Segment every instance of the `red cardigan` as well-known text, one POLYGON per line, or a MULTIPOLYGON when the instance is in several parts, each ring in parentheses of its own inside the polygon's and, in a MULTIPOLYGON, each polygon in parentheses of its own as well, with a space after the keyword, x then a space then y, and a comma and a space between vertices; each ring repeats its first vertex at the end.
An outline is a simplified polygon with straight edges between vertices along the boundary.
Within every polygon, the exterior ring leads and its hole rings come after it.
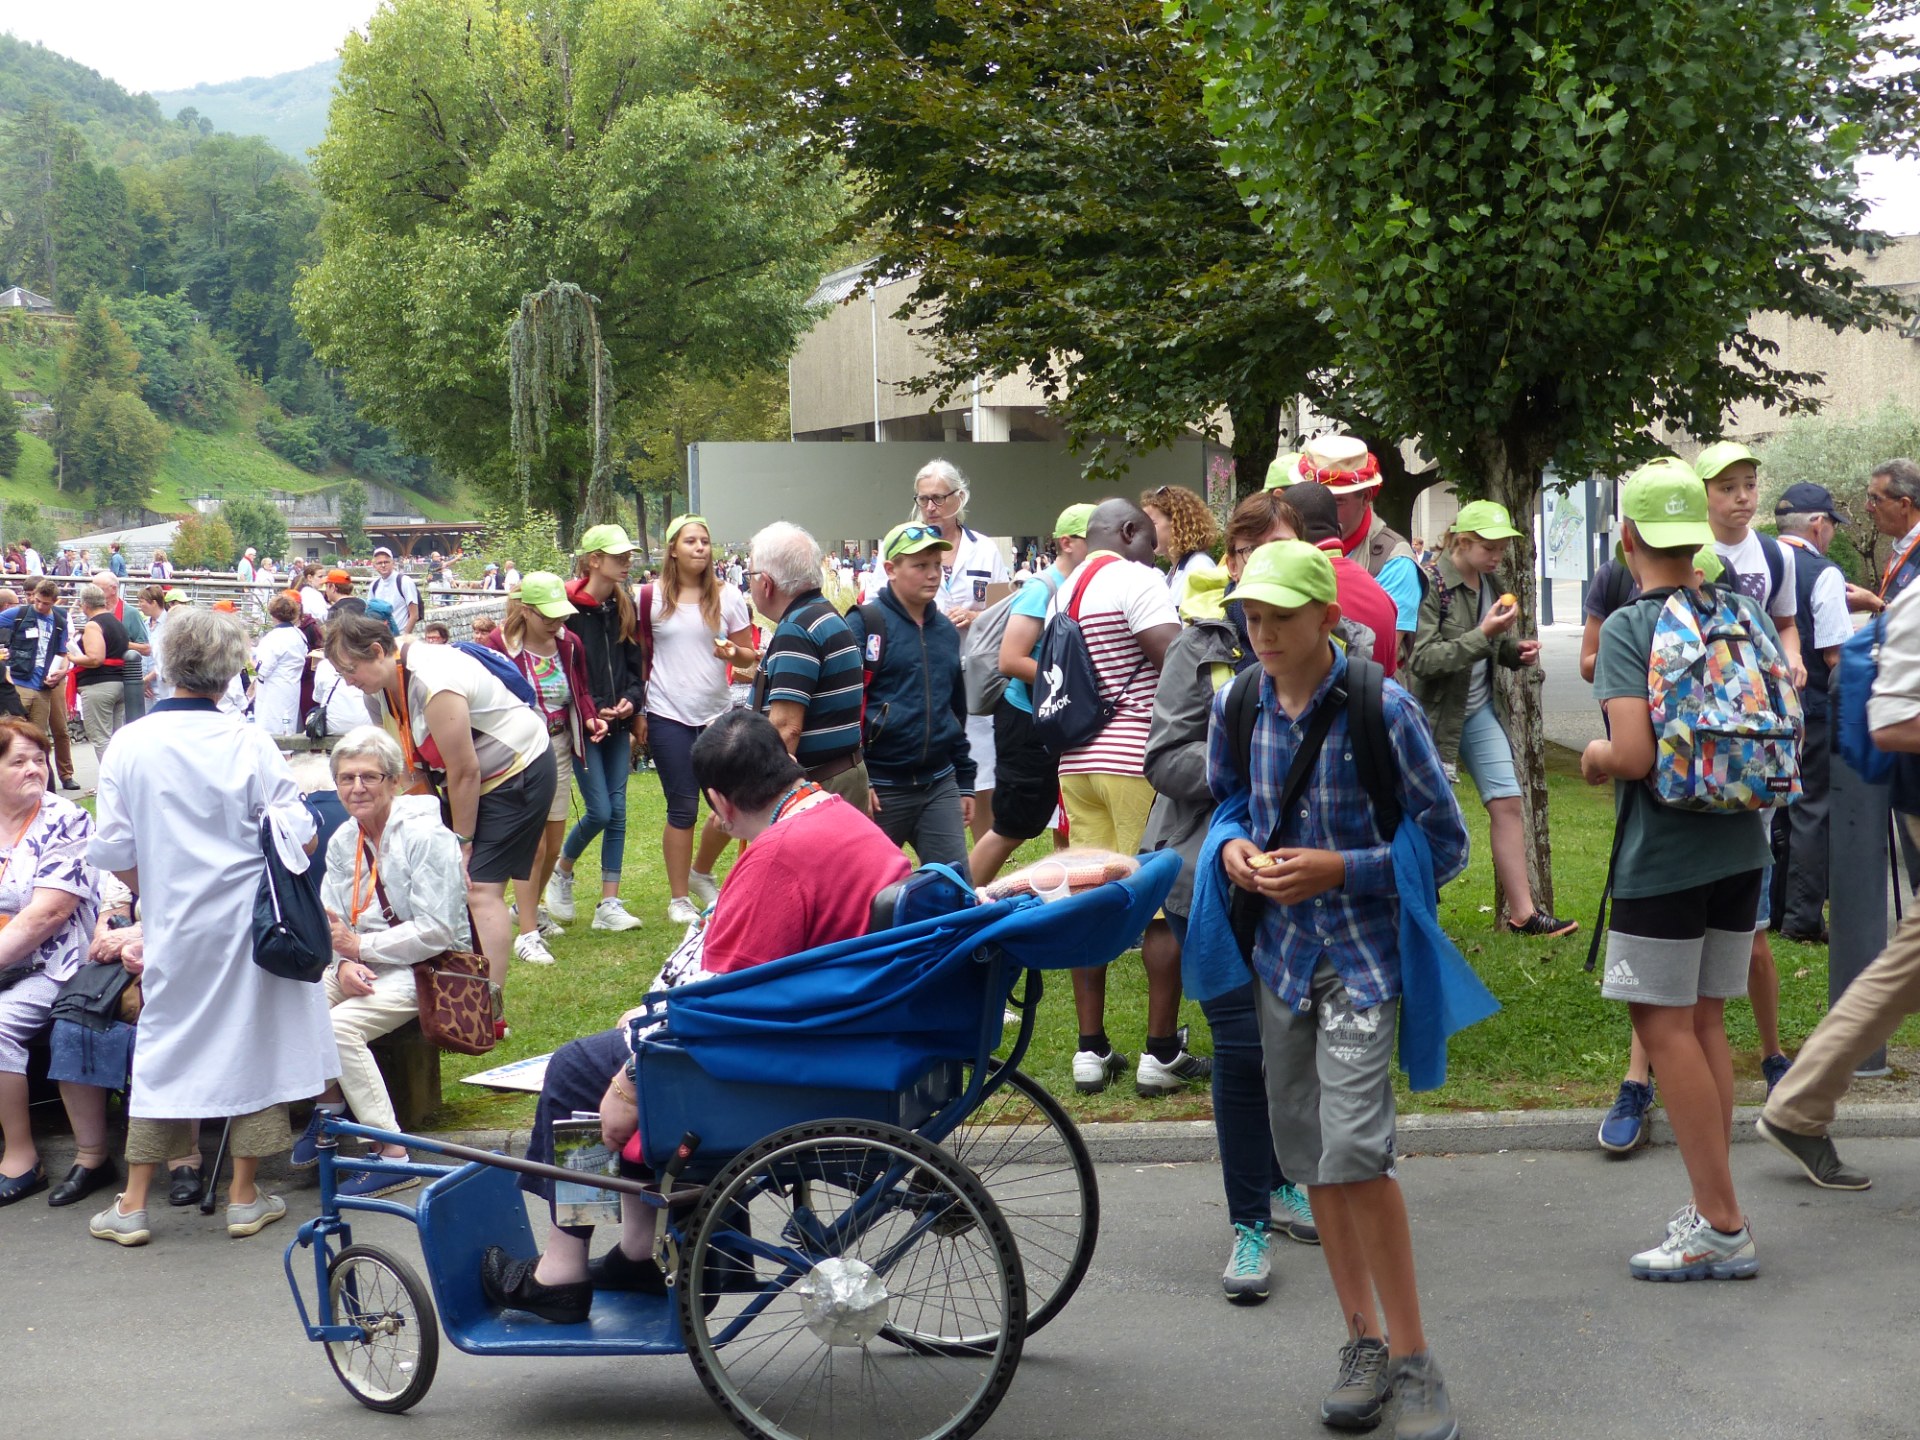
MULTIPOLYGON (((570 631, 563 629, 557 634, 558 656, 569 686, 572 703, 569 708, 570 734, 574 756, 584 755, 587 742, 586 725, 600 716, 592 702, 583 643, 570 631)), ((496 627, 484 643, 507 656, 529 681, 534 684, 529 658, 524 650, 517 654, 507 649, 503 627, 496 627)))

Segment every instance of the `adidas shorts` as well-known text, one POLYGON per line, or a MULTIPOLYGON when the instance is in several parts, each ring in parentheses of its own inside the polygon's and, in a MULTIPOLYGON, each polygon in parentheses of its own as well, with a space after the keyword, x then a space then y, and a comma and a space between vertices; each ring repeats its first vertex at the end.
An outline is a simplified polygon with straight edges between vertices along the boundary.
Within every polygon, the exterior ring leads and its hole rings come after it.
POLYGON ((1651 897, 1614 899, 1603 967, 1602 998, 1661 1006, 1688 1006, 1703 998, 1727 999, 1745 995, 1763 871, 1759 868, 1707 884, 1651 897))
POLYGON ((1267 984, 1255 982, 1256 1012, 1260 1033, 1273 1149, 1282 1173, 1295 1183, 1308 1186, 1359 1183, 1395 1174, 1396 1107, 1392 1082, 1399 1004, 1397 997, 1367 1011, 1356 1008, 1332 964, 1322 958, 1311 981, 1312 1009, 1301 1014, 1285 1007, 1267 984))

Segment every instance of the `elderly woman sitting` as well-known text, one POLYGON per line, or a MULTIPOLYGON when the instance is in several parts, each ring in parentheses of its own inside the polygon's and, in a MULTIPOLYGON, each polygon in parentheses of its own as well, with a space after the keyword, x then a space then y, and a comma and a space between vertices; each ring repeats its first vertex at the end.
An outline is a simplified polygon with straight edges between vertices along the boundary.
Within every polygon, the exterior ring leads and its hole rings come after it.
MULTIPOLYGON (((418 1013, 412 966, 450 949, 468 949, 470 939, 459 843, 441 821, 436 799, 405 795, 410 779, 400 746, 378 726, 359 726, 340 739, 330 758, 335 787, 350 819, 333 834, 328 846, 322 895, 332 922, 335 961, 324 978, 339 1061, 338 1077, 319 1098, 324 1103, 346 1101, 361 1124, 390 1131, 400 1128, 369 1044, 404 1025, 418 1013)), ((339 1194, 364 1197, 409 1188, 415 1179, 361 1172, 341 1181, 339 1194)), ((319 1109, 293 1150, 295 1167, 315 1165, 322 1113, 319 1109)), ((404 1146, 380 1145, 379 1154, 405 1159, 404 1146)))
MULTIPOLYGON (((866 933, 873 896, 910 873, 906 858, 865 813, 806 778, 765 716, 737 709, 712 722, 691 748, 691 768, 721 829, 745 847, 722 887, 707 925, 700 968, 709 973, 727 973, 866 933)), ((620 1244, 589 1265, 590 1228, 552 1226, 547 1253, 536 1260, 512 1259, 498 1246, 483 1256, 482 1285, 492 1303, 563 1324, 586 1320, 594 1289, 662 1292, 665 1280, 651 1258, 655 1208, 637 1202, 625 1206, 620 1244)), ((637 1095, 631 1082, 630 1011, 615 1028, 562 1046, 549 1062, 526 1155, 545 1164, 553 1162, 553 1121, 579 1111, 599 1113, 605 1143, 618 1151, 638 1129, 637 1095)), ((548 1181, 527 1179, 521 1187, 553 1199, 548 1181)))
MULTIPOLYGON (((30 1129, 26 1052, 28 1043, 51 1026, 50 1010, 64 982, 85 964, 95 912, 95 875, 85 856, 93 831, 92 817, 73 803, 46 791, 49 738, 21 718, 0 718, 0 927, 0 1046, 0 1205, 10 1205, 48 1187, 48 1181, 30 1129)), ((106 1147, 105 1090, 93 1085, 62 1083, 60 1088, 78 1146, 77 1162, 48 1199, 56 1207, 71 1204, 116 1178, 106 1147)))

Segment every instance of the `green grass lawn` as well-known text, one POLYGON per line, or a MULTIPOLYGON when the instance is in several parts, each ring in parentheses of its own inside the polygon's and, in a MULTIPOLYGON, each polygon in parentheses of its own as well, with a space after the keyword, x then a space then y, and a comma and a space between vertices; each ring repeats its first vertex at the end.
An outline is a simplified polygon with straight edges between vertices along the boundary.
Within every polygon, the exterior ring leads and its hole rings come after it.
MULTIPOLYGON (((1579 933, 1551 943, 1494 933, 1490 909, 1492 885, 1484 816, 1469 782, 1460 788, 1474 847, 1468 871, 1441 894, 1441 921, 1504 1007, 1500 1013, 1453 1040, 1449 1084, 1437 1091, 1399 1098, 1409 1111, 1550 1108, 1609 1103, 1626 1058, 1628 1031, 1624 1007, 1598 998, 1598 979, 1582 969, 1612 839, 1612 791, 1583 785, 1570 752, 1552 749, 1550 773, 1557 912, 1582 921, 1579 933)), ((513 1034, 489 1057, 444 1056, 445 1104, 435 1123, 446 1128, 523 1126, 532 1116, 532 1097, 495 1095, 458 1082, 460 1077, 508 1060, 548 1052, 566 1040, 607 1026, 641 994, 679 935, 664 919, 667 892, 658 840, 666 811, 656 777, 647 772, 632 777, 623 896, 645 927, 621 936, 590 931, 588 885, 581 884, 581 918, 551 946, 559 962, 551 969, 514 964, 508 990, 513 1034)), ((1026 1067, 1082 1120, 1193 1119, 1211 1114, 1205 1090, 1160 1101, 1139 1101, 1126 1081, 1095 1098, 1073 1095, 1069 1069, 1076 1031, 1066 975, 1051 974, 1026 1067)), ((1791 1052, 1826 1011, 1826 952, 1772 937, 1780 977, 1783 1039, 1791 1052)), ((1136 1056, 1144 1031, 1145 985, 1137 953, 1122 958, 1109 972, 1108 1029, 1117 1046, 1136 1056)), ((1740 1001, 1728 1010, 1739 1075, 1757 1080, 1759 1055, 1750 1010, 1740 1001)), ((1210 1051, 1211 1040, 1197 1003, 1182 1005, 1196 1051, 1210 1051)), ((1896 1045, 1920 1042, 1920 1020, 1913 1020, 1896 1037, 1896 1045)), ((583 879, 597 873, 597 850, 591 848, 578 869, 583 879)), ((1041 857, 1048 841, 1028 845, 1014 863, 1041 857)))
POLYGON ((29 431, 18 432, 22 452, 12 475, 0 480, 0 502, 26 501, 47 509, 83 511, 91 506, 90 494, 86 489, 62 491, 55 483, 55 457, 50 445, 29 431))

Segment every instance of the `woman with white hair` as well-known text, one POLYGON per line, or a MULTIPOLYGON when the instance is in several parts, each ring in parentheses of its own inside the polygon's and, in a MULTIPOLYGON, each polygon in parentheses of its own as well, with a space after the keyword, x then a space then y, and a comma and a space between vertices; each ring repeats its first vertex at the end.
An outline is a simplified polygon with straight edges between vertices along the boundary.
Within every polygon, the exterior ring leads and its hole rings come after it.
MULTIPOLYGON (((1010 583, 1011 573, 998 544, 964 523, 971 490, 963 472, 942 457, 924 464, 914 478, 914 515, 909 519, 932 527, 953 545, 946 558, 944 581, 937 600, 942 611, 965 636, 974 618, 986 607, 989 585, 1010 583)), ((991 830, 996 757, 992 715, 967 717, 968 748, 977 766, 972 827, 975 843, 991 830)))
POLYGON ((91 1234, 127 1247, 149 1242, 146 1201, 156 1166, 182 1151, 187 1126, 196 1118, 232 1117, 233 1174, 225 1222, 231 1238, 249 1237, 286 1214, 285 1202, 256 1185, 259 1159, 289 1148, 288 1103, 317 1094, 338 1068, 322 990, 272 975, 253 963, 253 907, 263 867, 261 819, 269 819, 272 844, 289 869, 304 871, 317 838, 314 819, 274 742, 260 728, 219 710, 217 702, 249 656, 246 632, 234 615, 182 608, 168 618, 164 676, 175 692, 110 747, 100 767, 97 828, 88 853, 93 866, 114 872, 138 896, 144 932, 143 1008, 134 1055, 126 1148, 128 1179, 123 1194, 90 1222, 91 1234))

